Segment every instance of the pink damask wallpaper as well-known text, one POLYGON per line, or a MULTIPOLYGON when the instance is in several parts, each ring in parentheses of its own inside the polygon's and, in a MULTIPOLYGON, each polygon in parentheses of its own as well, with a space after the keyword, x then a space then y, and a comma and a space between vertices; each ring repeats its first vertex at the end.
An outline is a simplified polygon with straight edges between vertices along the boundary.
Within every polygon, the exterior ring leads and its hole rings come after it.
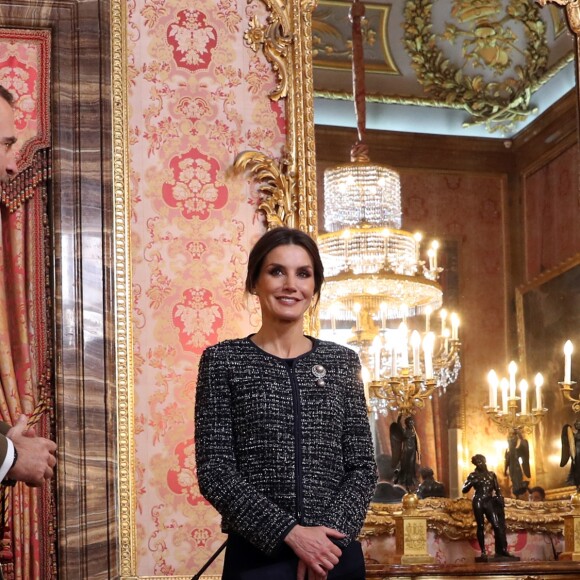
MULTIPOLYGON (((284 105, 270 101, 267 95, 275 86, 275 77, 263 54, 244 47, 243 35, 254 14, 261 23, 267 20, 265 5, 257 0, 205 0, 136 0, 128 3, 130 140, 130 181, 134 309, 135 423, 137 502, 137 571, 139 575, 193 575, 223 541, 217 514, 200 495, 195 474, 193 428, 195 387, 199 357, 205 347, 220 340, 249 334, 258 322, 257 305, 242 294, 248 250, 266 227, 256 215, 258 196, 248 177, 232 175, 231 167, 238 152, 256 149, 278 159, 285 141, 284 105)), ((219 562, 209 570, 219 572, 219 562)))

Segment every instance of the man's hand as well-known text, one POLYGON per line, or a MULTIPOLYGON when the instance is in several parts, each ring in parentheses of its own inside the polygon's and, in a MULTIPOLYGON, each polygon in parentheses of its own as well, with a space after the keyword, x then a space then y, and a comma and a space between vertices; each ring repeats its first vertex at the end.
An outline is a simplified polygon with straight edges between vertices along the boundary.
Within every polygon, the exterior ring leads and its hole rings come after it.
POLYGON ((332 542, 330 538, 340 539, 346 537, 342 532, 322 526, 310 527, 296 525, 286 536, 285 541, 298 557, 300 561, 298 568, 297 580, 306 580, 306 572, 308 572, 308 580, 324 580, 328 573, 337 564, 342 553, 341 549, 332 542))
POLYGON ((43 482, 53 476, 53 469, 56 463, 56 444, 51 440, 37 436, 34 430, 27 427, 27 419, 26 415, 21 415, 14 426, 9 430, 6 436, 12 441, 18 453, 18 458, 14 466, 7 474, 7 478, 23 482, 32 487, 41 486, 43 482))

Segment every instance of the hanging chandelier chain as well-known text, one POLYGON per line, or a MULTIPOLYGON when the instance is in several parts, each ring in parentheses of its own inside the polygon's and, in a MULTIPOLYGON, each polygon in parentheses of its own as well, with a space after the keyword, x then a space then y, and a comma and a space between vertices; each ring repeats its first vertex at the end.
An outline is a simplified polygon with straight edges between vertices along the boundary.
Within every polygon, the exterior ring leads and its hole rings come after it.
MULTIPOLYGON (((366 103, 365 84, 364 53, 362 35, 362 20, 365 14, 365 7, 363 3, 357 0, 354 0, 351 7, 349 14, 352 25, 352 58, 353 90, 358 136, 359 145, 363 145, 365 140, 366 120, 366 103)), ((368 148, 366 154, 368 162, 368 148)))

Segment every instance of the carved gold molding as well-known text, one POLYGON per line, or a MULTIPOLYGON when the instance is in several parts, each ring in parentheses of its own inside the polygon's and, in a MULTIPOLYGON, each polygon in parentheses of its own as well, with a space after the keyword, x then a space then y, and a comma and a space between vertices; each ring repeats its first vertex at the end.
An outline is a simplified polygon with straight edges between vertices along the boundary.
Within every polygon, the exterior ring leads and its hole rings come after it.
POLYGON ((512 76, 499 81, 486 81, 483 74, 470 75, 461 67, 451 62, 439 47, 444 39, 457 43, 459 36, 468 36, 470 41, 463 44, 464 56, 474 61, 474 66, 483 69, 489 69, 493 76, 504 73, 510 66, 511 41, 504 24, 497 16, 492 16, 497 10, 498 6, 495 0, 474 8, 469 0, 457 1, 456 21, 446 24, 446 33, 439 38, 432 32, 432 20, 433 0, 407 0, 405 7, 404 40, 419 81, 428 95, 445 103, 462 102, 472 119, 463 125, 484 124, 489 132, 510 130, 515 123, 523 120, 535 110, 529 106, 532 90, 547 69, 548 49, 544 23, 539 14, 538 7, 525 0, 510 0, 507 15, 517 15, 517 20, 523 23, 526 33, 527 45, 523 51, 526 62, 525 66, 513 66, 512 76), (485 34, 491 34, 494 39, 493 46, 485 41, 485 34), (490 57, 490 51, 494 51, 494 57, 490 57))
POLYGON ((270 157, 258 152, 245 152, 236 157, 235 166, 237 170, 250 170, 259 184, 258 188, 263 197, 258 208, 265 214, 268 227, 276 227, 281 226, 294 227, 295 220, 296 202, 292 194, 295 188, 294 176, 284 169, 292 165, 291 159, 283 159, 281 163, 282 167, 270 157))
POLYGON ((285 4, 274 0, 262 0, 270 12, 266 25, 260 24, 255 14, 250 23, 249 28, 244 34, 244 39, 248 46, 255 52, 261 47, 267 60, 276 74, 278 81, 278 85, 269 95, 271 99, 276 101, 287 96, 289 83, 288 77, 289 73, 287 63, 288 52, 292 42, 290 31, 290 25, 285 4))
MULTIPOLYGON (((438 535, 452 541, 459 540, 468 540, 475 537, 476 527, 471 500, 463 498, 453 500, 446 498, 430 498, 425 500, 420 500, 416 513, 427 518, 427 527, 438 535)), ((508 531, 526 530, 535 533, 561 533, 564 526, 563 516, 573 511, 569 501, 530 502, 512 499, 505 499, 506 525, 508 531)), ((383 535, 393 535, 395 531, 395 516, 401 513, 401 505, 372 503, 369 510, 362 533, 363 538, 383 535)))
POLYGON ((263 197, 260 208, 265 214, 269 227, 284 225, 298 228, 315 237, 317 228, 316 177, 314 134, 311 28, 312 12, 316 3, 309 1, 284 3, 280 0, 261 0, 270 12, 266 25, 261 25, 254 16, 244 36, 245 42, 255 51, 261 47, 267 60, 271 63, 279 81, 277 88, 269 95, 272 100, 284 99, 286 110, 286 152, 280 160, 275 160, 255 151, 242 152, 235 160, 234 167, 236 171, 249 170, 260 184, 259 190, 263 197))
POLYGON ((551 3, 566 7, 567 18, 571 29, 577 36, 580 35, 580 0, 536 0, 540 5, 544 6, 551 3))
POLYGON ((128 161, 126 41, 126 2, 122 0, 111 0, 111 37, 113 170, 112 174, 114 202, 113 211, 114 244, 115 322, 117 415, 117 449, 118 459, 117 476, 120 578, 134 577, 136 563, 135 550, 135 501, 133 477, 134 459, 133 395, 133 374, 131 309, 132 303, 131 286, 130 207, 128 172, 128 161))

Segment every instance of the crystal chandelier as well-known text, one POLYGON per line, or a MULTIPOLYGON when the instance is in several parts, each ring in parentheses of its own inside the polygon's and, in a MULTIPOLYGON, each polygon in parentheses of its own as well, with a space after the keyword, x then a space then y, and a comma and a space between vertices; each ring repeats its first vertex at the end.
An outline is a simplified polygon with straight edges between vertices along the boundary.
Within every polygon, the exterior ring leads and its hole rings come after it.
POLYGON ((387 166, 371 162, 364 142, 365 122, 365 104, 364 71, 361 22, 364 16, 364 4, 354 0, 351 9, 353 52, 353 82, 358 139, 351 151, 351 162, 325 171, 324 181, 325 201, 324 222, 326 233, 319 235, 318 242, 325 268, 326 282, 321 304, 322 336, 329 332, 335 340, 340 340, 338 334, 354 325, 345 341, 356 348, 361 358, 369 406, 376 413, 387 413, 390 409, 408 416, 423 407, 427 398, 438 388, 444 389, 457 378, 460 367, 457 315, 441 310, 441 333, 431 330, 431 316, 442 304, 442 289, 437 280, 442 270, 437 263, 438 243, 434 242, 427 252, 427 261, 420 258, 421 236, 402 230, 400 178, 398 172, 387 166), (425 316, 423 329, 410 332, 409 322, 420 315, 425 316), (393 328, 394 320, 401 323, 393 328))

